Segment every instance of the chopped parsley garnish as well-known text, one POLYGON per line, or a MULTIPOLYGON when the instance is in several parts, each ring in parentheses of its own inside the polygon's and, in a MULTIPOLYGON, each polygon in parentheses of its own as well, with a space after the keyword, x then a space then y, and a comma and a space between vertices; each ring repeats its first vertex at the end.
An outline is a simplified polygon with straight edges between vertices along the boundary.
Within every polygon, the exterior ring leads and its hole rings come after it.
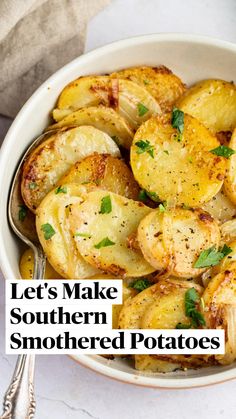
POLYGON ((148 198, 148 196, 145 190, 143 189, 141 190, 140 191, 138 197, 139 200, 143 202, 145 202, 148 198))
POLYGON ((143 82, 145 85, 149 85, 150 84, 149 80, 145 79, 144 78, 143 82))
POLYGON ((93 246, 97 249, 99 249, 103 247, 106 247, 111 246, 116 244, 107 237, 105 237, 105 238, 100 241, 100 242, 93 246))
POLYGON ((19 205, 19 211, 18 215, 19 221, 24 221, 26 217, 27 213, 27 209, 25 205, 21 204, 23 205, 19 205))
POLYGON ((137 154, 141 154, 145 152, 147 152, 153 159, 154 157, 154 146, 150 144, 151 143, 147 140, 141 140, 137 142, 134 144, 138 147, 137 154))
POLYGON ((149 110, 144 104, 140 103, 138 103, 137 106, 138 111, 138 115, 141 117, 145 115, 149 110))
POLYGON ((153 285, 148 279, 144 278, 140 278, 132 282, 129 286, 130 288, 134 288, 135 289, 139 292, 140 292, 149 287, 152 285, 153 285))
POLYGON ((73 235, 76 237, 91 238, 92 236, 91 235, 86 233, 81 233, 77 232, 73 235))
POLYGON ((67 192, 67 187, 63 187, 59 186, 55 191, 55 194, 63 193, 66 194, 67 192))
POLYGON ((185 292, 185 315, 190 319, 190 323, 183 323, 179 322, 176 326, 176 329, 188 329, 194 327, 204 326, 206 323, 203 314, 199 311, 197 310, 197 306, 201 300, 199 295, 196 289, 195 288, 191 288, 185 292))
POLYGON ((37 183, 36 182, 33 182, 29 183, 29 189, 33 190, 36 189, 37 185, 37 183))
POLYGON ((149 198, 151 198, 154 202, 161 203, 161 200, 159 196, 154 192, 147 192, 146 190, 146 194, 147 194, 149 198))
POLYGON ((112 209, 112 204, 111 200, 110 195, 106 195, 108 196, 103 197, 101 201, 101 205, 100 212, 102 214, 107 214, 111 213, 112 209))
POLYGON ((217 156, 221 156, 227 158, 227 159, 231 156, 236 153, 236 151, 227 146, 223 145, 221 145, 216 148, 209 151, 217 156))
POLYGON ((164 150, 164 153, 168 155, 169 155, 169 151, 168 150, 164 150))
POLYGON ((158 206, 160 212, 165 212, 167 207, 167 203, 165 200, 163 203, 159 204, 159 208, 158 206))
POLYGON ((149 192, 144 189, 143 189, 139 191, 138 199, 143 202, 144 202, 149 198, 153 200, 153 201, 158 203, 162 203, 161 200, 158 195, 154 192, 149 192))
POLYGON ((194 268, 203 268, 217 265, 223 258, 232 252, 232 249, 226 245, 225 244, 222 248, 217 251, 215 247, 214 246, 201 252, 197 260, 194 265, 194 268))
POLYGON ((56 233, 54 229, 51 225, 52 224, 46 223, 41 226, 41 230, 44 232, 44 236, 45 240, 48 240, 52 238, 56 233))
POLYGON ((176 108, 174 108, 172 112, 172 117, 171 121, 172 127, 177 129, 178 133, 178 135, 176 138, 177 141, 181 141, 182 140, 182 136, 184 129, 184 112, 176 108))
POLYGON ((186 316, 190 318, 191 324, 191 325, 195 327, 202 326, 206 324, 205 321, 204 316, 197 310, 196 305, 199 303, 200 299, 199 295, 195 288, 191 288, 185 292, 185 312, 186 316))

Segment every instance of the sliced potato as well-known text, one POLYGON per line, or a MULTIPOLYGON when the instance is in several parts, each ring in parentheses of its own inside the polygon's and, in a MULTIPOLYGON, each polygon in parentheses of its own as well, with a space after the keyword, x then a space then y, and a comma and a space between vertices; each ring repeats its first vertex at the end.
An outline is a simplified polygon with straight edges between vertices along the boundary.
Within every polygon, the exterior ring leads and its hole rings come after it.
MULTIPOLYGON (((187 290, 194 287, 201 296, 202 288, 193 282, 187 281, 182 281, 172 278, 161 280, 154 285, 146 289, 134 297, 127 300, 124 304, 119 317, 119 329, 175 329, 178 322, 189 324, 189 320, 185 314, 185 294, 187 290)), ((140 370, 144 370, 156 372, 169 372, 175 370, 176 368, 197 367, 203 366, 210 362, 210 357, 206 356, 186 355, 135 355, 135 367, 140 370)))
POLYGON ((78 250, 87 262, 96 267, 106 272, 124 277, 137 277, 145 275, 155 271, 155 269, 144 259, 140 250, 131 248, 129 244, 129 237, 135 233, 141 219, 150 212, 150 208, 139 202, 128 199, 116 194, 103 191, 90 192, 84 201, 81 205, 72 205, 70 215, 69 214, 71 229, 74 233, 78 250), (102 210, 103 200, 108 201, 106 208, 102 210))
POLYGON ((225 242, 231 242, 234 240, 236 240, 236 219, 231 219, 233 220, 230 220, 221 225, 220 230, 221 228, 222 241, 225 242))
POLYGON ((143 189, 147 190, 150 193, 155 193, 159 197, 160 201, 166 201, 171 205, 178 205, 185 204, 192 207, 196 207, 210 200, 220 190, 223 183, 226 163, 225 158, 217 156, 209 151, 219 146, 217 139, 196 119, 184 113, 184 130, 181 142, 176 140, 177 132, 172 126, 169 119, 154 117, 150 119, 139 128, 134 137, 131 149, 131 164, 134 176, 143 189), (141 141, 142 148, 138 147, 141 141))
POLYGON ((89 156, 72 166, 68 173, 59 180, 58 184, 69 183, 78 183, 80 184, 90 182, 97 184, 102 189, 108 190, 131 199, 138 199, 139 187, 135 180, 131 171, 125 163, 125 162, 108 154, 102 154, 94 153, 93 155, 89 156))
POLYGON ((232 362, 236 359, 236 262, 233 262, 224 267, 227 268, 214 277, 209 283, 203 294, 204 305, 205 307, 204 314, 208 328, 220 328, 225 330, 226 335, 225 354, 216 356, 217 361, 222 364, 228 364, 232 362))
POLYGON ((47 140, 34 149, 26 161, 23 169, 21 189, 23 199, 28 207, 34 212, 47 193, 56 185, 58 181, 68 170, 75 162, 79 161, 95 152, 102 153, 107 153, 117 157, 121 156, 119 150, 116 144, 108 135, 93 127, 84 126, 60 131, 53 135, 47 140))
POLYGON ((184 305, 186 291, 190 288, 197 287, 196 284, 187 282, 187 281, 182 282, 177 280, 167 280, 162 282, 157 289, 155 301, 153 303, 145 312, 142 317, 141 322, 141 329, 175 329, 178 323, 189 323, 189 319, 185 316, 185 303, 184 305))
POLYGON ((222 223, 224 223, 229 220, 230 220, 236 216, 236 206, 231 202, 222 189, 209 201, 202 205, 202 209, 203 209, 213 216, 213 218, 217 219, 218 220, 222 223))
POLYGON ((131 80, 132 81, 140 85, 145 87, 149 92, 157 101, 164 112, 171 110, 174 104, 181 95, 185 92, 185 87, 181 80, 175 75, 166 66, 160 65, 162 66, 154 67, 143 66, 141 67, 133 67, 122 70, 111 74, 111 77, 131 80))
POLYGON ((179 322, 184 323, 189 323, 189 319, 185 315, 184 297, 187 290, 193 287, 197 289, 201 294, 202 288, 192 282, 179 280, 170 278, 170 279, 161 280, 138 294, 133 298, 127 300, 124 304, 119 317, 119 329, 174 329, 179 322))
MULTIPOLYGON (((236 154, 232 154, 227 161, 226 172, 226 174, 224 184, 224 190, 229 199, 233 202, 234 205, 236 205, 236 154)), ((230 141, 228 146, 233 150, 236 152, 236 128, 233 133, 230 141)))
POLYGON ((123 117, 126 119, 132 128, 137 128, 141 123, 149 118, 153 115, 159 114, 161 110, 159 105, 152 95, 148 92, 146 88, 128 80, 121 80, 109 77, 110 76, 88 76, 86 77, 82 77, 72 82, 64 88, 58 100, 57 109, 53 111, 53 116, 57 121, 65 117, 64 111, 73 112, 81 108, 86 107, 101 105, 113 108, 123 117), (144 107, 140 110, 140 104, 144 107), (61 115, 59 111, 63 111, 61 115))
POLYGON ((134 356, 135 360, 135 369, 141 371, 165 373, 172 372, 182 367, 181 363, 176 363, 163 360, 159 359, 152 355, 136 355, 134 356))
POLYGON ((73 234, 70 230, 70 226, 68 221, 68 217, 71 205, 76 203, 79 205, 83 200, 86 195, 88 186, 82 186, 74 184, 63 185, 64 192, 56 194, 57 188, 50 192, 43 200, 37 210, 36 219, 36 226, 39 239, 49 262, 53 267, 63 278, 76 279, 89 278, 99 273, 98 269, 94 268, 86 262, 80 254, 75 245, 73 234))
POLYGON ((158 210, 150 212, 140 223, 138 229, 137 237, 140 248, 146 260, 159 271, 166 271, 171 262, 170 257, 170 251, 166 248, 164 244, 163 229, 163 224, 164 214, 158 210))
POLYGON ((227 244, 230 249, 231 249, 231 253, 230 253, 222 259, 220 263, 212 268, 211 271, 211 279, 219 273, 228 268, 226 267, 233 262, 236 262, 236 240, 233 241, 227 244))
POLYGON ((200 209, 188 210, 177 208, 162 212, 156 210, 147 215, 140 223, 138 229, 138 242, 146 260, 157 269, 169 275, 185 278, 195 277, 201 274, 205 269, 200 269, 194 268, 194 264, 201 252, 213 246, 219 247, 220 237, 220 230, 216 221, 206 212, 200 209))
MULTIPOLYGON (((20 259, 20 272, 22 279, 33 279, 34 265, 34 254, 33 249, 29 248, 25 250, 20 259)), ((46 263, 44 279, 60 279, 61 277, 53 268, 47 260, 46 263)))
POLYGON ((130 298, 134 297, 137 293, 137 290, 129 286, 127 282, 123 281, 123 300, 122 304, 117 305, 112 305, 112 328, 114 329, 118 329, 119 315, 125 301, 130 298))
POLYGON ((232 131, 236 126, 236 86, 232 83, 221 80, 209 79, 197 83, 189 89, 186 92, 179 100, 177 103, 178 108, 195 117, 214 133, 222 131, 232 131))
POLYGON ((48 129, 58 129, 63 127, 72 126, 77 126, 86 125, 93 126, 98 129, 107 133, 111 137, 112 137, 117 144, 126 148, 129 149, 131 145, 134 133, 124 118, 119 115, 114 109, 101 106, 97 107, 91 107, 83 108, 71 113, 59 121, 59 122, 48 127, 48 129))
POLYGON ((158 288, 158 283, 147 288, 143 291, 138 294, 133 298, 127 300, 124 304, 119 316, 119 320, 118 325, 120 329, 141 329, 141 323, 143 316, 145 312, 155 301, 158 288))

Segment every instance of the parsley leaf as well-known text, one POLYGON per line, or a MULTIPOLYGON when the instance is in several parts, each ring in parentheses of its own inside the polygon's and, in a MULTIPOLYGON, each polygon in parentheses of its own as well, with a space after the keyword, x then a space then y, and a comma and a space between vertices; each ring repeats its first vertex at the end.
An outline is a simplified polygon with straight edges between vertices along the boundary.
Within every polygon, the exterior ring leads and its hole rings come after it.
POLYGON ((102 214, 107 214, 111 213, 112 209, 112 204, 111 200, 110 195, 106 195, 108 196, 103 197, 101 201, 101 205, 100 212, 102 214))
POLYGON ((144 104, 140 103, 138 103, 137 106, 138 111, 138 115, 141 117, 145 115, 149 110, 144 104))
POLYGON ((197 260, 194 265, 194 268, 203 268, 217 265, 223 258, 232 252, 232 249, 230 248, 226 245, 224 245, 218 252, 214 246, 201 252, 197 260))
POLYGON ((55 194, 64 193, 64 194, 67 193, 67 187, 63 187, 59 186, 55 191, 55 194))
POLYGON ((223 145, 221 145, 216 148, 209 151, 217 156, 221 156, 227 158, 227 159, 231 156, 236 153, 236 151, 227 146, 223 145))
POLYGON ((138 195, 138 199, 143 202, 145 202, 148 198, 148 196, 145 190, 143 189, 141 190, 140 191, 138 195))
POLYGON ((223 255, 223 257, 227 256, 228 255, 232 252, 232 249, 225 244, 224 245, 220 250, 220 251, 223 255))
POLYGON ((176 139, 178 140, 176 141, 181 141, 183 132, 184 130, 184 112, 175 107, 174 109, 173 107, 171 123, 173 128, 176 128, 179 134, 176 139))
POLYGON ((100 242, 93 246, 97 249, 99 249, 103 247, 107 247, 110 246, 115 245, 115 243, 111 241, 108 237, 105 238, 100 241, 100 242))
POLYGON ((27 213, 27 209, 25 205, 21 204, 23 205, 19 205, 19 211, 18 215, 19 221, 24 221, 26 217, 27 213))
POLYGON ((89 235, 91 234, 81 233, 78 232, 73 235, 76 237, 90 238, 93 236, 89 235))
POLYGON ((147 192, 146 190, 146 194, 147 194, 149 198, 151 198, 154 202, 161 203, 161 200, 159 196, 154 192, 147 192))
POLYGON ((44 233, 44 237, 46 241, 47 240, 51 239, 52 236, 56 234, 56 233, 52 226, 48 223, 41 225, 41 229, 44 233))
POLYGON ((191 288, 185 292, 185 315, 191 319, 192 326, 197 327, 201 325, 205 325, 205 320, 202 314, 197 310, 196 305, 198 302, 199 304, 200 299, 199 295, 195 288, 191 288))
POLYGON ((154 157, 154 146, 150 144, 151 143, 147 140, 141 140, 137 142, 134 144, 138 147, 137 154, 141 154, 145 152, 147 152, 153 159, 154 157))
POLYGON ((28 187, 30 187, 28 188, 32 190, 36 189, 37 185, 37 183, 35 182, 30 182, 32 183, 29 183, 28 187))
POLYGON ((148 279, 144 278, 140 278, 132 282, 129 286, 130 288, 134 288, 135 289, 139 292, 140 292, 149 287, 152 285, 153 285, 148 279))
POLYGON ((167 207, 167 203, 165 200, 163 203, 159 204, 159 208, 158 206, 160 212, 165 212, 167 207))

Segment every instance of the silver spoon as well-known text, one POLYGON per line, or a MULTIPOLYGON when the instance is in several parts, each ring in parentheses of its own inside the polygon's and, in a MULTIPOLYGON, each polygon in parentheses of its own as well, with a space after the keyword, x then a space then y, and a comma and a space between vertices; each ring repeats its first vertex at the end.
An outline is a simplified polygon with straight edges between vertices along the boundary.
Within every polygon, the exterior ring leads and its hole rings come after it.
MULTIPOLYGON (((55 131, 51 130, 39 136, 28 148, 21 159, 16 171, 13 179, 8 202, 8 218, 11 227, 17 236, 28 246, 34 251, 34 266, 33 279, 44 279, 45 263, 46 261, 44 253, 38 239, 35 226, 35 217, 29 210, 24 221, 19 221, 19 210, 23 202, 20 189, 22 169, 25 160, 35 147, 48 138, 55 131)), ((4 398, 3 407, 4 411, 0 419, 33 419, 35 412, 34 377, 35 355, 19 355, 17 361, 13 376, 4 398)))

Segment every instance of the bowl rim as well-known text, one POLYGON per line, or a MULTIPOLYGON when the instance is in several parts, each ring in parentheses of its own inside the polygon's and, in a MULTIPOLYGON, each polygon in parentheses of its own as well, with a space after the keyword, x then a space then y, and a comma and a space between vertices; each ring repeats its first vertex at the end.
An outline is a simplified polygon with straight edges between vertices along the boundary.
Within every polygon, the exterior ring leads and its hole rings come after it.
MULTIPOLYGON (((12 123, 2 143, 0 154, 0 179, 3 174, 8 155, 14 147, 14 140, 23 120, 22 116, 30 111, 31 106, 45 89, 45 87, 49 85, 53 86, 61 77, 65 73, 70 69, 76 68, 78 63, 82 65, 91 59, 99 59, 104 53, 107 55, 112 51, 134 46, 141 44, 143 45, 155 42, 159 43, 172 42, 182 42, 193 45, 198 44, 220 48, 227 50, 236 54, 236 44, 215 38, 199 35, 183 33, 159 33, 131 37, 113 42, 101 47, 93 49, 86 53, 79 56, 58 70, 45 81, 32 95, 23 106, 12 123)), ((107 363, 107 365, 101 363, 96 360, 96 356, 84 355, 72 356, 72 358, 84 366, 91 369, 96 372, 114 379, 131 384, 134 384, 146 387, 173 389, 191 388, 221 383, 236 378, 236 367, 230 369, 226 371, 220 371, 210 375, 195 377, 173 378, 171 376, 164 380, 160 377, 156 377, 148 375, 139 375, 115 369, 107 363)), ((5 278, 10 278, 14 277, 4 243, 3 235, 1 233, 0 238, 1 253, 0 251, 0 267, 5 278)))

